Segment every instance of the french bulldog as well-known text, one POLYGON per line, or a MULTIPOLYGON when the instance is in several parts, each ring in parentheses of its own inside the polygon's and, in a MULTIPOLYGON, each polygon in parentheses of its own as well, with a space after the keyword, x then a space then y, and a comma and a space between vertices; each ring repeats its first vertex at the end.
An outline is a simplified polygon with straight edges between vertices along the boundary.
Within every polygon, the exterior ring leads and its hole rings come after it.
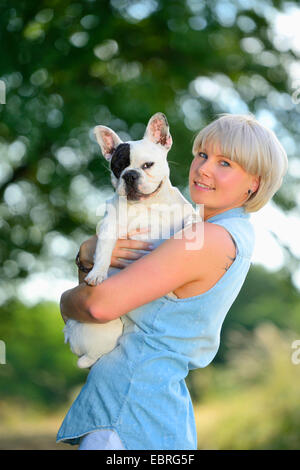
MULTIPOLYGON (((143 140, 123 142, 113 130, 105 126, 100 125, 95 127, 95 135, 104 157, 110 163, 111 181, 116 193, 106 203, 106 212, 101 222, 94 258, 94 266, 84 280, 90 285, 97 285, 120 269, 110 267, 111 256, 117 239, 121 238, 120 233, 126 235, 137 230, 141 231, 130 238, 138 240, 146 240, 156 247, 166 238, 170 237, 195 220, 195 210, 176 187, 172 186, 169 177, 169 168, 167 160, 167 155, 172 145, 172 141, 166 116, 160 112, 153 115, 148 122, 143 140)), ((123 330, 123 321, 119 318, 103 324, 80 323, 70 318, 64 327, 65 342, 69 342, 72 352, 79 356, 77 364, 79 368, 89 368, 104 354, 114 349, 123 330)), ((176 297, 173 293, 167 294, 176 297)))

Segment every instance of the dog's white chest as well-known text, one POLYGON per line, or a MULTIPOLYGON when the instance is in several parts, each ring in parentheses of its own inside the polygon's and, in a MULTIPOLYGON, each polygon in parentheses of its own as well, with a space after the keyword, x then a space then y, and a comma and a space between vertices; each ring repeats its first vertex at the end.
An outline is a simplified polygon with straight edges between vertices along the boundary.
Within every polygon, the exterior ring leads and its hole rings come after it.
POLYGON ((151 242, 156 245, 162 242, 163 240, 168 239, 177 231, 181 229, 183 221, 181 207, 180 205, 174 210, 170 210, 170 208, 162 203, 157 205, 135 208, 135 214, 131 213, 130 208, 128 211, 128 218, 127 233, 140 229, 144 232, 131 237, 138 240, 143 240, 151 242))

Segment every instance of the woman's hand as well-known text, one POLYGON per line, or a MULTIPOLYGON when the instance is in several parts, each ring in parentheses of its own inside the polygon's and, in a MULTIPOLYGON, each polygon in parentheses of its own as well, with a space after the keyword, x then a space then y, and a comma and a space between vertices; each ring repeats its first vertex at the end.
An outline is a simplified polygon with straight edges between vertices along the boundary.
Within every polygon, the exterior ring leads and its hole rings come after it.
MULTIPOLYGON (((139 259, 152 250, 151 243, 136 240, 124 239, 118 239, 113 250, 111 260, 110 266, 122 269, 130 265, 135 260, 139 259), (137 252, 131 251, 132 250, 137 250, 137 252)), ((94 288, 81 283, 83 283, 87 273, 79 268, 78 272, 79 282, 80 285, 75 288, 62 294, 60 306, 62 318, 66 324, 68 317, 62 312, 68 308, 75 290, 77 295, 76 300, 69 309, 74 313, 76 309, 80 311, 80 306, 89 295, 85 290, 89 291, 94 288), (83 289, 85 293, 80 293, 83 289)), ((97 242, 97 235, 95 235, 81 244, 79 252, 79 262, 84 268, 91 269, 94 263, 93 260, 97 242)), ((86 321, 91 322, 95 320, 87 316, 85 311, 81 310, 81 321, 86 321)), ((148 230, 143 229, 133 231, 127 234, 127 238, 139 233, 143 233, 148 230)))
MULTIPOLYGON (((135 260, 139 259, 152 250, 151 243, 143 241, 131 240, 129 238, 138 233, 144 233, 146 230, 136 230, 127 234, 127 239, 119 239, 117 240, 112 254, 110 266, 121 269, 125 268, 135 260), (138 250, 136 252, 130 250, 138 250)), ((80 263, 85 267, 89 269, 93 268, 93 260, 97 242, 97 235, 96 235, 83 242, 80 247, 79 256, 80 263)), ((79 269, 79 282, 82 282, 87 274, 79 269)))

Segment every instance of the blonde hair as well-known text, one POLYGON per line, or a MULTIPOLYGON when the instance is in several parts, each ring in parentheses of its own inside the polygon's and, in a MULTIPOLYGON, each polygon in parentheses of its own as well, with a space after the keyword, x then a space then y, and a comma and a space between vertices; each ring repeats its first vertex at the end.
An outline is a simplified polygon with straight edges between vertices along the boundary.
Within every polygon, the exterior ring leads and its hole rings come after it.
POLYGON ((199 148, 205 148, 206 143, 214 146, 218 144, 223 155, 242 166, 249 174, 260 176, 260 182, 259 187, 247 200, 243 206, 247 212, 255 212, 264 206, 273 196, 280 187, 288 166, 287 154, 274 133, 258 122, 252 114, 246 115, 233 115, 225 113, 211 123, 199 132, 195 139, 193 146, 193 154, 195 155, 199 150, 199 148))

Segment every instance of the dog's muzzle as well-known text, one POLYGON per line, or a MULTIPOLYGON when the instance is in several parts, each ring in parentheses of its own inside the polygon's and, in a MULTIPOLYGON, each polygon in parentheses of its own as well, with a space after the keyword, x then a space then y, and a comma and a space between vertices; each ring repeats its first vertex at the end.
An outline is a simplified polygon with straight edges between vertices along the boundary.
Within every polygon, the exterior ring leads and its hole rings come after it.
POLYGON ((140 199, 140 197, 138 194, 137 183, 139 178, 139 174, 137 171, 133 170, 129 170, 122 175, 123 180, 124 179, 126 186, 127 199, 132 201, 136 200, 136 201, 140 199))
POLYGON ((129 200, 136 201, 150 197, 157 193, 160 189, 162 184, 162 180, 157 187, 153 192, 146 194, 139 191, 137 187, 138 183, 137 183, 140 175, 137 171, 133 170, 130 170, 126 172, 122 176, 126 184, 126 188, 127 198, 129 200))
POLYGON ((134 188, 139 177, 139 173, 137 171, 133 170, 129 170, 122 175, 122 177, 125 181, 126 185, 129 187, 134 188))
POLYGON ((158 193, 162 185, 163 181, 164 180, 162 180, 154 191, 150 193, 144 194, 146 193, 142 193, 138 191, 137 193, 140 197, 141 198, 145 199, 155 195, 157 193, 158 193))

